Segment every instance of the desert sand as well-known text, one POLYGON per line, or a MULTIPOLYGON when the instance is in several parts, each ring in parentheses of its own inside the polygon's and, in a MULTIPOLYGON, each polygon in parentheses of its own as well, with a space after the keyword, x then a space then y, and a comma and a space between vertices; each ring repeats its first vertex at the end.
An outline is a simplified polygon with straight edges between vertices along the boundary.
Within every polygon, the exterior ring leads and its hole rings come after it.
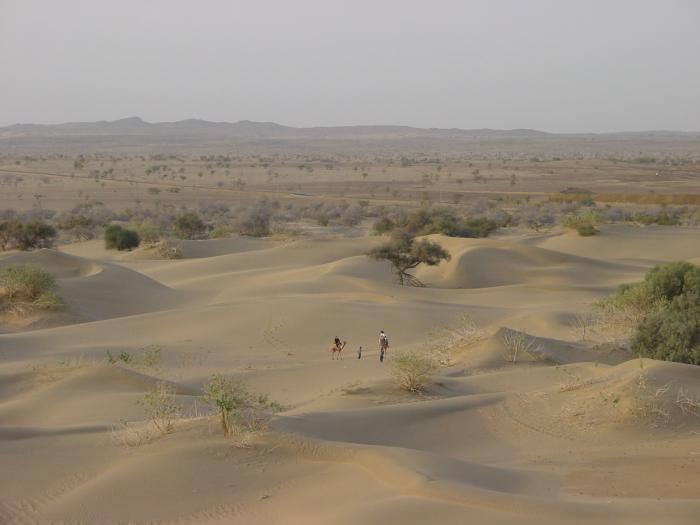
POLYGON ((379 241, 376 237, 282 242, 241 238, 183 242, 183 260, 157 261, 104 251, 102 241, 88 241, 36 252, 3 254, 0 265, 32 261, 57 276, 66 309, 7 328, 0 338, 0 523, 279 524, 567 523, 696 524, 700 518, 700 418, 674 409, 664 419, 654 418, 652 402, 673 406, 679 390, 700 396, 700 369, 695 366, 638 359, 603 344, 580 340, 571 328, 571 316, 623 283, 637 280, 656 262, 700 258, 697 229, 612 225, 596 237, 582 238, 566 233, 498 235, 488 239, 433 237, 452 253, 451 261, 416 272, 427 288, 399 287, 386 264, 369 260, 364 254, 379 241), (283 406, 266 431, 255 436, 246 448, 223 437, 214 419, 201 417, 200 385, 213 373, 231 374, 283 406), (401 392, 390 379, 391 350, 431 348, 437 328, 450 327, 465 312, 483 329, 484 339, 457 348, 423 395, 401 392), (121 420, 137 422, 145 418, 136 401, 160 379, 173 384, 189 415, 171 433, 139 447, 126 447, 113 440, 113 430, 121 420), (501 334, 507 329, 526 331, 538 348, 514 364, 505 360, 501 334), (106 363, 106 352, 137 352, 154 344, 162 351, 162 362, 151 368, 106 363), (387 363, 378 361, 377 333, 386 329, 392 344, 387 363), (349 342, 341 361, 332 361, 327 348, 335 334, 349 342), (651 396, 640 398, 640 373, 651 396), (639 402, 647 403, 651 413, 640 416, 639 402), (358 361, 355 350, 362 344, 365 353, 358 361))

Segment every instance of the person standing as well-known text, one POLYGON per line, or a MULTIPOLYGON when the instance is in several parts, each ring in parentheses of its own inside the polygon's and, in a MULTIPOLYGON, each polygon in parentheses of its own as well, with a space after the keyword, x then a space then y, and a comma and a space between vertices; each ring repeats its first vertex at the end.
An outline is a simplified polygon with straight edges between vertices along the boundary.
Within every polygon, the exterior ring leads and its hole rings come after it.
POLYGON ((383 362, 387 351, 389 346, 389 340, 387 334, 382 330, 380 330, 379 338, 380 350, 380 362, 383 362))

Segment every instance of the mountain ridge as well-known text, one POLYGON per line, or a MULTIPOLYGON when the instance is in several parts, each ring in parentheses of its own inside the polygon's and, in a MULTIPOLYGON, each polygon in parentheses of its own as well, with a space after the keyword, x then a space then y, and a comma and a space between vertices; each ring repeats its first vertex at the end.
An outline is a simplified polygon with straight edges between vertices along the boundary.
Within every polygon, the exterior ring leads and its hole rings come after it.
POLYGON ((235 148, 245 151, 254 151, 374 153, 428 153, 447 154, 463 152, 526 151, 534 154, 541 152, 625 151, 629 153, 643 151, 663 152, 700 150, 700 132, 666 131, 559 134, 524 128, 516 129, 500 129, 424 128, 394 125, 368 125, 293 127, 276 123, 241 120, 236 122, 214 121, 193 118, 170 122, 147 122, 136 115, 112 121, 72 122, 56 124, 15 124, 0 128, 0 150, 16 151, 145 149, 174 150, 219 150, 235 148))

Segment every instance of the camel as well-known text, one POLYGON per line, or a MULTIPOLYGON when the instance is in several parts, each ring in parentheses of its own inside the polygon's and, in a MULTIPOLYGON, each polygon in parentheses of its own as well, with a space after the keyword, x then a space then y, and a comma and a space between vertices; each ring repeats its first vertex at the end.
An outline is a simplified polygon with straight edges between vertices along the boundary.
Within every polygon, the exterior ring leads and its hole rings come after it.
POLYGON ((340 360, 342 360, 342 351, 346 345, 348 343, 344 340, 340 346, 339 346, 335 344, 331 345, 330 349, 329 350, 331 351, 332 359, 335 359, 335 355, 337 351, 340 360))

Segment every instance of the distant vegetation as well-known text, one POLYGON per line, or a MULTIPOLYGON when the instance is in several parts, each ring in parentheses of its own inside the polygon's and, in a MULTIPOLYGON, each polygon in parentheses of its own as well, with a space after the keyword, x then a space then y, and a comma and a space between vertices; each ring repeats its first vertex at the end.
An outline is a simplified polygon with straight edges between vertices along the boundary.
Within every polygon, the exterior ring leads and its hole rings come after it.
POLYGON ((201 238, 205 233, 208 227, 196 213, 189 212, 176 216, 173 222, 173 229, 175 234, 178 238, 191 240, 201 238))
POLYGON ((393 214, 384 215, 374 224, 374 231, 379 234, 390 232, 396 229, 401 229, 409 232, 414 236, 438 233, 455 237, 468 237, 472 238, 487 237, 501 226, 498 221, 484 216, 461 216, 453 208, 432 208, 423 207, 408 213, 398 210, 393 214))
POLYGON ((130 250, 139 246, 140 240, 138 233, 136 231, 128 229, 118 225, 109 225, 105 230, 105 234, 104 236, 106 249, 116 249, 120 251, 130 250))
POLYGON ((57 233, 54 227, 42 221, 34 220, 24 222, 16 219, 0 221, 0 248, 3 250, 15 249, 24 250, 29 250, 39 248, 47 248, 52 246, 57 233))

